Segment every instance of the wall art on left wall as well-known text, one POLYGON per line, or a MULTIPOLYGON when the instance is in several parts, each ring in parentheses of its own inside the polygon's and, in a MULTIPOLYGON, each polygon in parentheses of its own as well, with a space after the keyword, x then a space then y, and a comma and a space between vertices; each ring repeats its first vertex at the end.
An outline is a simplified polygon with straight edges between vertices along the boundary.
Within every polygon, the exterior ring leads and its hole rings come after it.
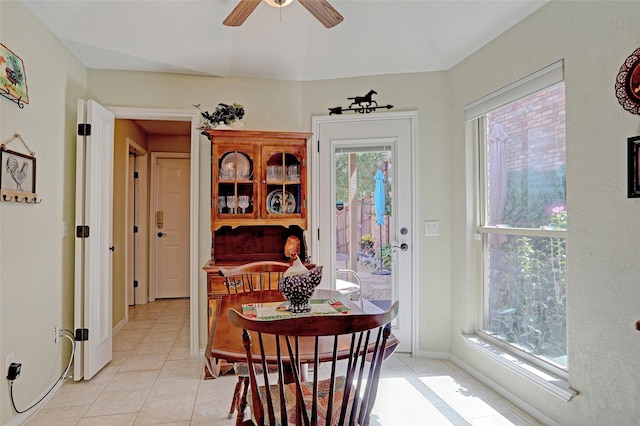
POLYGON ((628 198, 640 198, 640 136, 629 137, 627 141, 628 155, 628 198))
POLYGON ((1 201, 23 202, 39 204, 41 200, 38 199, 35 186, 36 182, 36 161, 35 157, 8 150, 3 147, 0 151, 0 163, 2 167, 0 171, 0 193, 1 201))
POLYGON ((0 43, 0 95, 8 99, 17 104, 19 108, 23 108, 25 104, 29 104, 28 92, 24 65, 22 59, 4 45, 0 43))

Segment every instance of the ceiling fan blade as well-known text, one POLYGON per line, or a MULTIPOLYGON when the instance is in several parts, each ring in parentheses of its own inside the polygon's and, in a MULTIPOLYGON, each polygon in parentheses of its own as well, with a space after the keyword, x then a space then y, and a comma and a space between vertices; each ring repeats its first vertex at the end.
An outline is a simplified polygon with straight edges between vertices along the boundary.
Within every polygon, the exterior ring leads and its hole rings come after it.
POLYGON ((260 4, 261 0, 240 0, 240 1, 230 14, 227 17, 223 22, 224 26, 240 26, 256 8, 260 4))
POLYGON ((327 0, 299 0, 299 2, 327 28, 330 28, 342 22, 344 18, 336 9, 331 6, 327 0))

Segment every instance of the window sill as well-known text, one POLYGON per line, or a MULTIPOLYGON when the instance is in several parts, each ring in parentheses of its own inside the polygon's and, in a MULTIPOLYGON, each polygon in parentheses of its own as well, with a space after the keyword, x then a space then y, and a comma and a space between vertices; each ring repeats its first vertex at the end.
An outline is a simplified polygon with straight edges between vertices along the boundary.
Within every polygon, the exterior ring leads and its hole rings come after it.
POLYGON ((495 361, 522 377, 530 381, 559 398, 566 402, 572 399, 578 392, 570 388, 568 381, 564 379, 554 376, 545 371, 510 354, 491 344, 475 335, 464 335, 463 333, 462 337, 467 347, 473 349, 495 361))

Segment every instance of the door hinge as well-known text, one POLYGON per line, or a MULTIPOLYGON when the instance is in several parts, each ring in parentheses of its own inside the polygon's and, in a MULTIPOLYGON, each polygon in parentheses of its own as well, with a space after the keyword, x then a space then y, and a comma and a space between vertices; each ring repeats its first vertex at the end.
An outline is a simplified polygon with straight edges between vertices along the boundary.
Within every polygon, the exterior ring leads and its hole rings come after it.
POLYGON ((136 288, 140 285, 139 284, 137 280, 134 280, 133 283, 133 287, 136 288))
POLYGON ((318 227, 317 234, 317 238, 319 241, 320 237, 320 230, 318 227))
POLYGON ((139 229, 138 231, 138 226, 134 226, 133 229, 133 233, 138 233, 139 229))
POLYGON ((75 332, 75 340, 78 341, 86 341, 90 338, 88 336, 89 330, 85 328, 81 329, 76 329, 75 332))
POLYGON ((87 123, 82 123, 78 124, 78 136, 91 136, 91 124, 87 123))
POLYGON ((133 173, 133 177, 134 179, 138 179, 139 177, 139 172, 135 171, 133 173))
POLYGON ((208 317, 211 317, 212 315, 212 310, 210 306, 208 309, 208 317))
POLYGON ((318 139, 317 144, 317 151, 319 154, 320 150, 320 142, 318 139))
POLYGON ((89 226, 83 225, 79 226, 77 226, 76 231, 76 237, 79 238, 88 238, 89 236, 89 226))

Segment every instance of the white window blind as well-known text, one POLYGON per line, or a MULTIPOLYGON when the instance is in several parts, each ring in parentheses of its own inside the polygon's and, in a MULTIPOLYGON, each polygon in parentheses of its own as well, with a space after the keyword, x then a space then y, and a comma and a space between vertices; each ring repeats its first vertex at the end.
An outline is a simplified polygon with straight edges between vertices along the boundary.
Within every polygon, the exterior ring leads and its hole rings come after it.
POLYGON ((465 113, 467 121, 477 118, 491 111, 549 87, 564 80, 564 61, 560 60, 517 81, 494 92, 468 104, 465 108, 465 113))
POLYGON ((382 145, 378 146, 361 146, 339 147, 335 147, 335 153, 338 154, 365 153, 370 152, 384 152, 391 151, 392 146, 388 145, 382 145))

